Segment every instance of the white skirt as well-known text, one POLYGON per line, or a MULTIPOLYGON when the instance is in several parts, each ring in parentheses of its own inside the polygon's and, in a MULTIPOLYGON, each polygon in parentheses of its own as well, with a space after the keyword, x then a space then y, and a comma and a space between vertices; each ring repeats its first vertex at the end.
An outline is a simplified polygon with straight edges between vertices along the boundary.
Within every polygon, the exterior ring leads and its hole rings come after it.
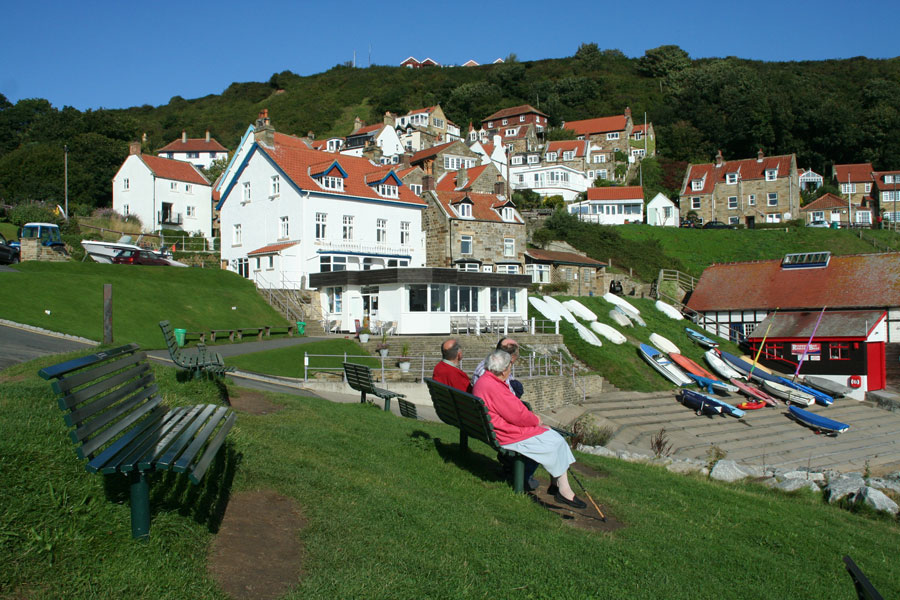
POLYGON ((543 466, 552 477, 558 477, 565 473, 569 465, 576 461, 568 445, 563 437, 555 431, 551 429, 537 435, 514 443, 501 446, 502 448, 518 452, 534 460, 543 466))

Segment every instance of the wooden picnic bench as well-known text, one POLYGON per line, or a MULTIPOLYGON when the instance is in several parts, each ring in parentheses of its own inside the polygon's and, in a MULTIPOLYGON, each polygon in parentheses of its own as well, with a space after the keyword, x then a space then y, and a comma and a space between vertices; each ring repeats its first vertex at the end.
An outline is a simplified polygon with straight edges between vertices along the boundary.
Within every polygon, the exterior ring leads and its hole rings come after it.
POLYGON ((292 337, 295 329, 295 325, 286 325, 282 326, 265 326, 265 337, 271 337, 272 334, 278 334, 285 333, 288 337, 292 337))
POLYGON ((218 353, 210 351, 203 343, 199 343, 195 349, 185 349, 178 346, 174 332, 168 320, 159 322, 172 361, 178 366, 190 372, 193 376, 198 377, 202 373, 218 376, 235 370, 234 367, 226 367, 222 356, 218 353))
POLYGON ((235 335, 235 329, 211 329, 211 341, 214 342, 216 341, 217 337, 221 337, 223 334, 228 336, 229 340, 233 342, 235 335))
POLYGON ((459 445, 463 452, 468 451, 468 438, 472 437, 481 441, 497 451, 499 455, 508 456, 513 462, 513 484, 515 492, 520 493, 524 492, 525 457, 517 452, 502 448, 497 441, 487 408, 483 400, 473 395, 428 378, 424 378, 436 412, 440 420, 459 429, 459 445))
POLYGON ((384 400, 384 410, 389 412, 391 398, 405 398, 405 394, 400 393, 381 388, 375 387, 371 370, 368 366, 352 363, 344 362, 343 365, 345 375, 348 385, 353 389, 361 393, 361 403, 366 403, 368 393, 384 400))
POLYGON ((109 474, 120 473, 127 474, 130 485, 132 535, 136 539, 148 539, 150 523, 149 486, 144 474, 156 471, 187 473, 192 484, 200 483, 237 416, 227 407, 210 404, 180 407, 168 410, 164 406, 145 354, 133 343, 124 346, 74 359, 42 369, 38 375, 50 381, 67 424, 79 458, 87 459, 86 469, 93 473, 109 474))

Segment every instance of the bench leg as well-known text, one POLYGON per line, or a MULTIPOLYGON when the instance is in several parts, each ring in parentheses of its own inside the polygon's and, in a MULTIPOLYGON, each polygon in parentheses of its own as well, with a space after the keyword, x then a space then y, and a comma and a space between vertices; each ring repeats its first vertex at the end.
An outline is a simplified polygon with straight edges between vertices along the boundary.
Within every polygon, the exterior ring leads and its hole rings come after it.
POLYGON ((133 538, 145 541, 149 539, 150 520, 149 497, 149 487, 143 472, 134 471, 129 473, 130 491, 130 502, 132 534, 133 538))
POLYGON ((384 399, 384 411, 390 412, 390 408, 391 400, 389 397, 384 399))
POLYGON ((366 402, 366 394, 365 392, 361 392, 361 399, 360 403, 363 404, 367 403, 366 402))
POLYGON ((524 473, 525 469, 524 460, 520 455, 514 459, 514 467, 513 471, 514 475, 514 491, 517 493, 524 493, 524 473))
POLYGON ((460 430, 460 434, 459 443, 461 450, 466 451, 468 450, 468 447, 467 442, 468 438, 467 434, 460 430))

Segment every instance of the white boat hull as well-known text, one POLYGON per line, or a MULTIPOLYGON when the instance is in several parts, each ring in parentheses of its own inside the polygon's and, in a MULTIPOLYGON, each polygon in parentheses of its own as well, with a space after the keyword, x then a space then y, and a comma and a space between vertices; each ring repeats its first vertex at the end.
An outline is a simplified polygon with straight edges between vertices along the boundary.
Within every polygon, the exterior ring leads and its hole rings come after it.
POLYGON ((672 342, 666 338, 656 333, 652 333, 649 337, 650 342, 657 348, 666 353, 680 353, 680 349, 672 342))
POLYGON ((769 380, 762 380, 761 384, 766 391, 787 401, 802 406, 809 406, 815 403, 815 397, 809 394, 769 380))
POLYGON ((619 345, 624 343, 628 340, 623 334, 619 332, 614 328, 598 321, 594 321, 589 325, 593 331, 599 335, 607 339, 614 344, 619 345))

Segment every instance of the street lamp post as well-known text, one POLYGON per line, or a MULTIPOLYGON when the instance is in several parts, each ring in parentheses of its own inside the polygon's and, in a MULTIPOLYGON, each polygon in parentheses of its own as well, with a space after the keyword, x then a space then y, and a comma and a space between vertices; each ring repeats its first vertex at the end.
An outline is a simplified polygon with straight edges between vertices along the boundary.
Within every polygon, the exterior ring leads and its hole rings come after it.
POLYGON ((67 145, 64 145, 64 165, 65 173, 64 177, 65 187, 65 192, 64 215, 67 221, 68 219, 68 180, 67 171, 68 173, 67 165, 68 149, 67 145))

